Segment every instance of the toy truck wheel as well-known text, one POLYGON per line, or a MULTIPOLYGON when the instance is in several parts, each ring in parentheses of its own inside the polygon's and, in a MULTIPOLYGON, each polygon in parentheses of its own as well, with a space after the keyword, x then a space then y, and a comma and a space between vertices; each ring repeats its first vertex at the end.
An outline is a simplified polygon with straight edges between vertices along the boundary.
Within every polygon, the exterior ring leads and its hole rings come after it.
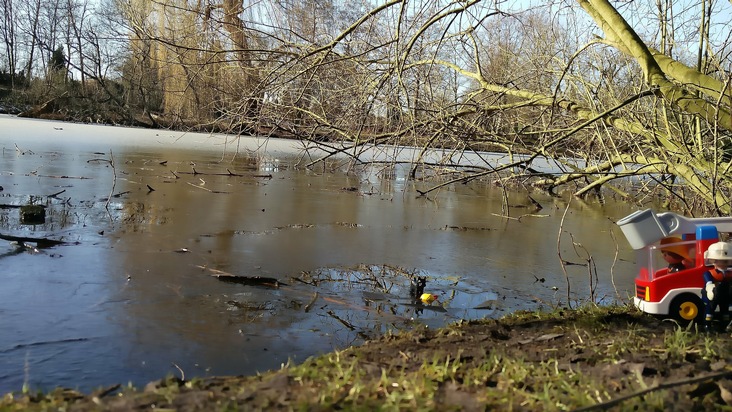
POLYGON ((675 298, 670 305, 669 315, 681 321, 700 321, 703 317, 703 305, 701 300, 698 296, 691 294, 684 294, 675 298))

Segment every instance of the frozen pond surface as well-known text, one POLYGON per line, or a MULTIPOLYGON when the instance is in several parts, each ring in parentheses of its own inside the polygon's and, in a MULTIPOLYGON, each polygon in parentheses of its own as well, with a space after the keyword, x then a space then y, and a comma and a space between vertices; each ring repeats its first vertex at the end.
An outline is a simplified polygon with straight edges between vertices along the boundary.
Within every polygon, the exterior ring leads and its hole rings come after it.
MULTIPOLYGON (((169 374, 187 377, 254 373, 360 342, 389 330, 404 330, 421 326, 437 327, 463 319, 498 317, 515 310, 547 307, 567 300, 567 283, 556 245, 567 200, 532 194, 544 208, 534 212, 525 193, 508 193, 509 214, 521 220, 503 218, 501 189, 488 184, 451 185, 420 198, 416 190, 431 187, 436 181, 409 180, 409 166, 350 167, 344 159, 309 169, 301 167, 312 159, 298 142, 221 136, 51 122, 0 116, 0 235, 64 240, 65 244, 49 248, 22 248, 0 239, 0 393, 20 390, 24 383, 39 390, 60 386, 89 390, 128 381, 139 386, 169 374), (440 302, 428 307, 417 305, 409 295, 410 277, 426 276, 426 291, 440 295, 440 302), (17 206, 31 203, 45 205, 45 224, 21 224, 17 206), (250 284, 222 282, 216 274, 249 277, 250 284)), ((585 264, 589 255, 597 272, 596 293, 605 302, 632 296, 634 272, 631 250, 613 222, 636 209, 609 199, 602 206, 573 201, 562 226, 561 259, 585 264)), ((566 265, 573 299, 588 299, 590 287, 587 266, 566 265)), ((406 149, 392 148, 363 154, 367 156, 399 155, 403 161, 416 155, 406 149)))

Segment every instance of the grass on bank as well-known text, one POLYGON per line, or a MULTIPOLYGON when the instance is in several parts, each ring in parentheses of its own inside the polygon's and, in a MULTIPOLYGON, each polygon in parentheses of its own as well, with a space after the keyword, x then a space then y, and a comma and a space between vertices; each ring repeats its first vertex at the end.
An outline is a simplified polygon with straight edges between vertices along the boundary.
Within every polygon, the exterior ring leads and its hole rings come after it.
POLYGON ((0 400, 0 410, 78 410, 168 408, 179 410, 398 410, 572 410, 584 408, 603 410, 612 406, 621 410, 664 410, 684 408, 718 410, 727 406, 715 382, 730 375, 730 336, 697 333, 694 328, 658 320, 627 306, 598 307, 589 305, 578 309, 547 312, 519 312, 499 320, 461 322, 438 330, 421 330, 386 336, 376 341, 309 359, 298 365, 288 365, 279 370, 252 377, 227 377, 197 378, 187 381, 169 377, 143 390, 127 387, 112 392, 83 395, 73 391, 59 389, 46 394, 9 394, 0 400))
MULTIPOLYGON (((359 372, 363 363, 358 348, 326 355, 289 369, 289 374, 304 387, 318 394, 318 405, 337 405, 348 408, 396 410, 429 410, 444 409, 441 389, 452 386, 455 390, 469 395, 471 404, 484 406, 488 409, 551 410, 567 410, 600 404, 615 398, 619 387, 632 392, 646 390, 651 384, 638 372, 608 386, 604 374, 591 370, 586 374, 583 369, 604 365, 621 365, 626 354, 647 352, 664 362, 682 362, 690 352, 708 360, 715 360, 723 348, 716 336, 696 334, 695 329, 679 325, 658 335, 648 336, 648 331, 629 323, 622 331, 610 327, 601 320, 611 314, 638 314, 635 309, 628 307, 601 308, 590 306, 573 311, 559 310, 552 312, 521 312, 502 319, 504 325, 518 325, 534 322, 567 321, 567 325, 555 326, 556 330, 574 334, 570 345, 578 352, 591 354, 584 363, 574 367, 550 356, 545 360, 528 359, 519 352, 496 347, 485 350, 479 361, 462 359, 460 350, 455 354, 434 351, 431 360, 423 362, 415 371, 396 367, 382 370, 378 380, 359 372), (652 344, 651 338, 662 337, 662 345, 652 344)), ((665 410, 674 405, 663 390, 626 403, 631 410, 641 405, 644 410, 665 410)), ((461 325, 455 325, 437 333, 448 335, 461 333, 461 325)), ((550 353, 554 348, 548 342, 542 350, 550 353)), ((413 339, 412 334, 404 334, 398 339, 413 339)))

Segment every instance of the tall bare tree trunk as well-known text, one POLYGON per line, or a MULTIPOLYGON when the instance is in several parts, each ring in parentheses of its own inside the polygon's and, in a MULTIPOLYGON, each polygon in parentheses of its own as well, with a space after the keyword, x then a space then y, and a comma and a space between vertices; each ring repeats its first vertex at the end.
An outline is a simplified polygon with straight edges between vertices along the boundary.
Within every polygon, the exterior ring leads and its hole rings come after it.
POLYGON ((263 93, 259 90, 257 69, 254 67, 245 26, 240 16, 243 11, 242 1, 238 0, 223 0, 224 25, 234 45, 239 66, 242 70, 244 91, 246 95, 243 102, 242 113, 248 124, 242 124, 245 132, 253 132, 251 124, 255 122, 259 115, 261 95, 263 93))
POLYGON ((4 44, 8 61, 8 67, 10 76, 11 86, 13 88, 15 87, 16 67, 17 63, 16 26, 16 21, 13 4, 13 0, 2 0, 3 12, 2 31, 4 44))
POLYGON ((33 65, 35 61, 35 57, 36 45, 39 44, 39 34, 38 29, 40 16, 41 4, 41 0, 35 0, 34 7, 33 19, 31 33, 31 38, 29 54, 29 58, 25 69, 25 73, 27 81, 30 81, 32 75, 33 65))

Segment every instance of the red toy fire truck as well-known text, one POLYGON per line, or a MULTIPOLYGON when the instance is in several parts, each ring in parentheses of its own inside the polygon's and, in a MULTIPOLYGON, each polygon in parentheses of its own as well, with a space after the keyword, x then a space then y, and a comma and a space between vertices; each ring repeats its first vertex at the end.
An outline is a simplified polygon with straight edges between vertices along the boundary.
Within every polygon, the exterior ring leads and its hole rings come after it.
POLYGON ((670 212, 654 213, 651 208, 633 213, 617 222, 632 248, 637 251, 638 276, 635 280, 636 288, 635 305, 643 311, 650 314, 670 316, 685 321, 702 320, 704 315, 701 292, 704 283, 703 274, 707 269, 704 263, 704 253, 711 244, 719 241, 719 233, 732 233, 732 217, 706 218, 689 218, 670 212), (671 251, 684 258, 685 266, 673 269, 663 260, 664 252, 671 251))

